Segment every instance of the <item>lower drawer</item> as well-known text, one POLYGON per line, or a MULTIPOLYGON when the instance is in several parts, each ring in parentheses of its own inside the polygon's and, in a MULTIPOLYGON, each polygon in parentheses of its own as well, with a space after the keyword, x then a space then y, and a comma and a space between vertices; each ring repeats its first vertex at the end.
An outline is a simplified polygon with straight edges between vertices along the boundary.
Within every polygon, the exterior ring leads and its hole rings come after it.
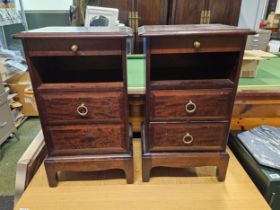
POLYGON ((149 123, 149 142, 147 143, 149 151, 213 151, 224 150, 226 145, 228 135, 229 123, 225 122, 225 123, 202 122, 204 123, 149 123))
POLYGON ((14 128, 13 118, 12 120, 12 118, 10 109, 7 103, 5 103, 0 106, 0 145, 5 139, 3 138, 6 138, 14 128))
POLYGON ((45 139, 48 149, 50 155, 72 155, 95 154, 118 153, 122 153, 128 151, 128 143, 125 126, 122 124, 115 124, 97 125, 91 124, 93 125, 78 125, 56 126, 47 126, 45 130, 45 139))

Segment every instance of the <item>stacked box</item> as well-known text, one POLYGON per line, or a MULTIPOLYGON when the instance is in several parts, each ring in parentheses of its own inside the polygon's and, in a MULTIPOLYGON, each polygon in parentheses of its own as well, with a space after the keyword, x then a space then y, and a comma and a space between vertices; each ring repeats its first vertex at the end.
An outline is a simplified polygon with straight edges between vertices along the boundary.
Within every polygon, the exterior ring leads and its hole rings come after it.
POLYGON ((270 40, 271 34, 272 33, 271 30, 258 30, 256 34, 254 35, 250 35, 248 36, 246 46, 246 50, 259 50, 266 51, 270 40))

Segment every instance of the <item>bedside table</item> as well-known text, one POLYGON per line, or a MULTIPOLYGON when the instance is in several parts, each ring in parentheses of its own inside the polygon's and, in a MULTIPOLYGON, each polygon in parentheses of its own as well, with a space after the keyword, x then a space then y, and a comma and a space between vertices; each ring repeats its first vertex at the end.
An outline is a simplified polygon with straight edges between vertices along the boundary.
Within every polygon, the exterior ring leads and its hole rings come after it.
POLYGON ((127 183, 133 183, 133 167, 130 128, 128 122, 127 88, 126 67, 126 39, 132 35, 131 30, 125 27, 118 28, 114 30, 93 32, 81 27, 49 27, 25 32, 14 35, 15 39, 22 39, 26 57, 30 72, 41 121, 43 131, 48 151, 48 158, 44 161, 50 187, 57 186, 57 171, 96 171, 112 169, 121 169, 126 173, 127 183))
POLYGON ((158 166, 183 168, 188 167, 217 166, 217 177, 219 181, 224 181, 229 159, 229 155, 225 152, 229 131, 229 127, 239 76, 247 35, 255 33, 246 29, 241 29, 231 26, 211 24, 209 25, 179 25, 157 26, 144 26, 139 28, 139 34, 143 39, 146 52, 146 65, 147 73, 146 78, 145 123, 142 129, 143 147, 143 181, 149 181, 151 169, 158 166))

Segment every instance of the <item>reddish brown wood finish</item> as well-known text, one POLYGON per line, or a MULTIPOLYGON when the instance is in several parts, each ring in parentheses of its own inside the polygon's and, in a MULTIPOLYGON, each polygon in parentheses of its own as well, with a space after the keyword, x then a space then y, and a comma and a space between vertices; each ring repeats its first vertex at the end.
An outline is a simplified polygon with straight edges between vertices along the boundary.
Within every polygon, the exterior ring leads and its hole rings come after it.
POLYGON ((86 55, 121 55, 121 41, 116 42, 116 40, 104 39, 91 40, 75 39, 37 39, 35 40, 29 40, 27 43, 29 47, 29 52, 31 56, 60 56, 67 55, 65 56, 86 55), (78 46, 77 52, 72 52, 71 48, 74 44, 78 46), (99 51, 103 48, 102 52, 99 51))
POLYGON ((45 159, 45 165, 46 171, 48 178, 48 180, 50 187, 56 187, 58 183, 58 178, 59 178, 57 173, 60 171, 69 171, 67 172, 76 171, 100 171, 114 169, 120 169, 124 171, 128 184, 133 184, 133 162, 130 155, 123 156, 113 155, 108 156, 99 156, 91 157, 93 156, 73 157, 64 157, 66 158, 52 157, 45 159))
POLYGON ((126 63, 126 38, 132 35, 128 28, 121 28, 113 32, 83 32, 77 33, 77 30, 87 31, 83 28, 73 28, 46 28, 17 34, 13 37, 23 40, 24 49, 31 76, 32 82, 48 152, 48 157, 45 162, 46 169, 50 187, 57 186, 57 171, 95 171, 113 169, 120 169, 125 171, 128 183, 133 183, 133 168, 131 140, 128 118, 126 63), (111 73, 108 78, 104 77, 104 72, 111 73), (77 45, 73 51, 73 45, 77 45))
POLYGON ((145 26, 139 29, 140 35, 145 39, 146 57, 146 66, 147 70, 146 77, 145 116, 146 121, 142 128, 143 148, 143 181, 148 181, 152 167, 180 167, 217 166, 217 180, 222 182, 225 178, 229 157, 225 150, 229 131, 229 121, 231 117, 240 69, 240 64, 243 56, 247 35, 255 32, 245 29, 239 29, 231 26, 219 25, 178 25, 174 26, 145 26), (191 113, 186 113, 186 105, 190 103, 197 108, 191 113), (199 42, 201 46, 194 46, 195 41, 199 42), (178 71, 177 77, 171 74, 178 71), (202 53, 209 56, 200 56, 202 53), (157 74, 163 74, 160 76, 156 75, 155 70, 157 74), (223 60, 218 60, 221 56, 223 60), (189 58, 196 58, 187 60, 189 58))
POLYGON ((97 154, 120 153, 130 152, 127 150, 128 146, 125 137, 125 132, 123 124, 102 124, 84 125, 76 124, 74 125, 52 126, 47 126, 46 131, 46 136, 48 139, 48 145, 50 149, 51 147, 50 154, 51 156, 74 155, 88 154, 92 155, 97 154))
POLYGON ((189 36, 187 37, 183 36, 175 37, 171 37, 168 43, 163 37, 157 38, 152 40, 150 44, 151 48, 151 54, 158 54, 179 53, 187 53, 210 52, 233 52, 240 51, 242 48, 241 42, 243 38, 238 36, 234 37, 224 36, 216 37, 212 37, 208 35, 202 36, 189 36), (195 48, 194 43, 198 41, 201 45, 200 49, 195 48), (230 39, 230 42, 227 41, 230 39))
POLYGON ((58 87, 55 92, 50 94, 46 93, 39 93, 40 100, 44 100, 43 108, 45 111, 41 116, 47 124, 68 123, 81 123, 104 122, 120 122, 124 120, 123 118, 124 108, 123 102, 124 98, 122 91, 117 91, 97 92, 93 90, 89 92, 81 90, 80 92, 69 92, 63 93, 58 87), (82 104, 88 108, 88 113, 85 117, 78 114, 77 108, 82 104))
POLYGON ((231 89, 212 89, 208 90, 206 89, 204 90, 161 90, 163 91, 158 90, 156 91, 152 90, 150 94, 151 96, 150 101, 151 105, 150 112, 150 121, 174 121, 203 120, 229 120, 228 114, 230 110, 230 105, 229 107, 230 99, 233 97, 231 89), (195 108, 191 107, 192 102, 196 109, 190 109, 191 112, 188 112, 188 105, 190 105, 190 108, 195 108), (191 111, 196 110, 193 112, 191 111))
POLYGON ((219 151, 225 149, 225 139, 227 138, 228 128, 228 122, 222 123, 204 122, 206 123, 149 123, 149 139, 150 139, 148 147, 146 150, 152 152, 161 151, 219 151), (189 140, 186 136, 188 133, 193 139, 193 141, 189 143, 185 143, 184 140, 189 140))
POLYGON ((217 166, 216 173, 218 181, 224 181, 226 176, 227 166, 228 168, 229 157, 228 153, 224 152, 217 152, 215 153, 164 153, 154 154, 156 153, 149 154, 145 154, 142 159, 142 180, 147 183, 150 179, 150 173, 152 168, 159 167, 182 168, 196 167, 207 166, 217 166))

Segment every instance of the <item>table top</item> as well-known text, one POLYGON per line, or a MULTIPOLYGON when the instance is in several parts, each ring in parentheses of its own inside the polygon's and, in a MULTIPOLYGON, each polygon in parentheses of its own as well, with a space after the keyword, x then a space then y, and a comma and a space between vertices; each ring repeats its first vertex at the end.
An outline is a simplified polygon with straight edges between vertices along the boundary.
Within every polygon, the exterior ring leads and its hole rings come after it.
POLYGON ((118 37, 122 37, 124 38, 129 37, 133 35, 132 32, 131 28, 123 26, 124 27, 115 27, 111 28, 103 27, 88 28, 80 26, 67 26, 59 27, 61 26, 57 26, 53 27, 47 27, 36 29, 25 31, 23 31, 13 35, 13 38, 17 39, 34 38, 76 38, 74 39, 81 38, 90 38, 99 37, 103 38, 107 37, 111 38, 118 37))
POLYGON ((141 152, 139 139, 134 139, 133 145, 134 151, 134 169, 135 183, 128 185, 121 171, 113 171, 89 173, 60 173, 61 180, 56 188, 48 188, 47 179, 43 165, 42 165, 29 186, 15 207, 15 210, 22 208, 27 208, 31 210, 75 210, 79 209, 84 210, 108 210, 112 209, 117 210, 150 210, 154 209, 167 210, 183 210, 187 209, 204 210, 269 210, 270 208, 233 154, 228 150, 230 154, 230 159, 226 182, 219 182, 216 180, 214 167, 202 167, 194 169, 175 169, 157 168, 152 171, 150 182, 144 184, 141 180, 141 152))
POLYGON ((214 35, 214 36, 219 35, 233 35, 231 36, 240 35, 251 35, 255 34, 255 31, 248 29, 244 28, 240 28, 233 26, 226 25, 220 24, 181 24, 179 25, 147 25, 143 26, 138 29, 138 34, 141 36, 147 37, 160 36, 172 36, 193 35, 205 35, 209 36, 214 35))

